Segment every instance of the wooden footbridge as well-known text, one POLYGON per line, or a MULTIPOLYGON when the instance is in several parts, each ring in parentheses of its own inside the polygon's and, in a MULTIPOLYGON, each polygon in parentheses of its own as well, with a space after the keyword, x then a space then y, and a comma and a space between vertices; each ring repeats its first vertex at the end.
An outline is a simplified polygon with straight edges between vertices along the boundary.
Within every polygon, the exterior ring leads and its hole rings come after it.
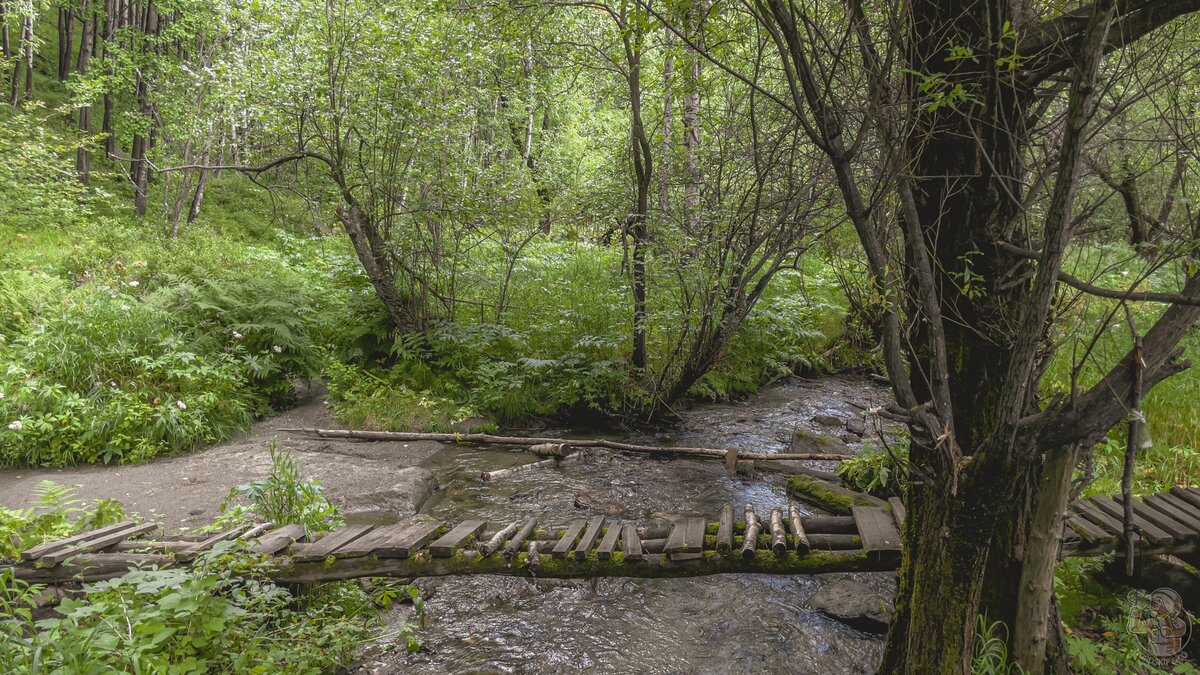
MULTIPOLYGON (((896 569, 899 559, 904 507, 897 498, 875 506, 854 506, 843 516, 805 516, 793 502, 759 515, 750 504, 739 512, 726 505, 715 519, 687 516, 638 524, 612 521, 603 516, 575 520, 562 527, 540 527, 537 517, 491 526, 482 519, 452 523, 433 520, 410 521, 384 526, 351 525, 309 541, 303 526, 246 526, 202 538, 147 539, 157 526, 126 521, 25 550, 17 562, 2 563, 23 581, 48 583, 97 580, 121 575, 133 566, 185 564, 224 541, 238 540, 270 560, 271 577, 279 583, 302 583, 362 577, 413 577, 470 574, 493 574, 560 578, 697 576, 720 573, 802 574, 896 569)), ((1200 489, 1176 488, 1168 493, 1135 499, 1133 523, 1143 554, 1192 553, 1200 551, 1200 489)), ((1093 556, 1121 549, 1124 510, 1118 498, 1093 497, 1079 501, 1069 514, 1064 532, 1062 556, 1093 556)))

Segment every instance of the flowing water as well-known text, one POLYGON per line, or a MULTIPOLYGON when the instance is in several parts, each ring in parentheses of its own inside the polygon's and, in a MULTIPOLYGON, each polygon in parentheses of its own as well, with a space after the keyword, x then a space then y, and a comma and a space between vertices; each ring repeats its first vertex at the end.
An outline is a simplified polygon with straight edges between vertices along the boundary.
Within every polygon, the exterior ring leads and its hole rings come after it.
MULTIPOLYGON (((419 634, 423 649, 413 654, 396 651, 375 656, 364 666, 371 672, 573 672, 874 673, 882 651, 882 636, 860 632, 805 607, 805 599, 836 578, 849 576, 887 594, 892 583, 889 573, 809 576, 729 575, 674 579, 532 580, 510 577, 472 576, 417 580, 428 595, 426 627, 419 634)), ((501 450, 448 448, 426 464, 436 473, 443 488, 421 509, 423 514, 449 521, 475 517, 502 524, 535 515, 541 525, 559 525, 578 517, 604 514, 615 520, 642 521, 660 514, 713 515, 725 504, 754 503, 759 514, 786 503, 783 475, 768 471, 728 478, 721 462, 684 459, 661 459, 596 451, 559 468, 537 469, 487 483, 478 480, 481 472, 532 461, 528 454, 501 450)), ((795 427, 835 435, 846 430, 814 424, 814 416, 862 417, 849 402, 870 407, 887 401, 887 391, 864 379, 787 380, 748 400, 730 404, 704 404, 680 413, 684 422, 666 436, 624 435, 619 438, 636 442, 783 452, 795 427)), ((411 617, 404 608, 390 617, 395 623, 411 617)))

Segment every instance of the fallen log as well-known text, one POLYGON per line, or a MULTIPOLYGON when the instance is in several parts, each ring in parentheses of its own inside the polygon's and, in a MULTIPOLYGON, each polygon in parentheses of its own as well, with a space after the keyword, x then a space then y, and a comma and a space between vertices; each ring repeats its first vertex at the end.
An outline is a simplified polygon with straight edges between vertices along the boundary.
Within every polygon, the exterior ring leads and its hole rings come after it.
POLYGON ((483 472, 481 475, 481 481, 490 481, 506 477, 538 468, 548 468, 571 460, 579 455, 570 455, 565 457, 551 457, 548 459, 489 472, 483 472))
POLYGON ((853 506, 865 506, 879 508, 889 512, 893 509, 887 502, 868 494, 847 489, 836 483, 825 481, 805 475, 795 475, 788 479, 787 491, 793 496, 808 502, 813 503, 826 510, 839 515, 849 515, 853 506))
MULTIPOLYGON (((462 434, 458 433, 393 432, 356 430, 337 430, 313 428, 280 428, 275 431, 313 435, 324 438, 339 438, 378 441, 433 441, 447 443, 472 443, 502 445, 515 445, 528 447, 548 444, 565 445, 573 448, 590 447, 604 448, 616 451, 651 454, 704 457, 725 461, 729 455, 729 449, 693 447, 669 447, 640 445, 601 439, 570 439, 535 437, 514 437, 475 433, 462 434)), ((774 453, 736 452, 737 461, 841 460, 853 457, 854 453, 847 448, 844 453, 774 453)))

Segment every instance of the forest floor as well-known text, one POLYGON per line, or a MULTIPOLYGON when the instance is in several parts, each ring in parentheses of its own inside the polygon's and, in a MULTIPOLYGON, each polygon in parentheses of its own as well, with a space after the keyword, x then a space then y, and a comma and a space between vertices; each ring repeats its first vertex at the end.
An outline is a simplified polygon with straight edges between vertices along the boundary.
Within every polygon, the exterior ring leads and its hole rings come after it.
POLYGON ((89 503, 101 498, 117 498, 128 511, 159 522, 168 530, 199 527, 212 522, 233 486, 266 477, 271 467, 270 448, 272 441, 295 456, 304 477, 319 479, 329 497, 347 513, 393 511, 402 516, 414 513, 437 486, 432 474, 419 466, 444 446, 433 442, 363 442, 300 438, 281 433, 276 429, 305 427, 340 428, 325 401, 325 390, 318 385, 303 391, 297 405, 284 413, 255 422, 248 431, 224 443, 200 451, 162 457, 143 464, 0 470, 0 504, 14 509, 36 505, 35 487, 44 479, 75 488, 74 496, 89 503))

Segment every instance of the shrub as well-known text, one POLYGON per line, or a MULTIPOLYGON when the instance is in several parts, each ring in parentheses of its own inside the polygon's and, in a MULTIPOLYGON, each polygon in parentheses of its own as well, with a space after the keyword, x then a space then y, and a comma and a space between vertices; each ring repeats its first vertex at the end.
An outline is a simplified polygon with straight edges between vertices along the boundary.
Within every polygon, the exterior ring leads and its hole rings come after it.
POLYGON ((847 487, 862 492, 866 492, 883 498, 901 495, 907 459, 907 442, 902 442, 893 447, 886 449, 877 448, 869 442, 865 442, 855 457, 842 460, 837 469, 837 473, 847 487))
POLYGON ((93 508, 89 508, 73 496, 73 488, 61 486, 44 479, 36 488, 37 507, 28 509, 7 509, 0 506, 0 559, 17 560, 21 551, 84 531, 120 522, 125 517, 121 503, 111 499, 100 499, 93 508))
POLYGON ((294 455, 279 450, 273 439, 269 446, 271 461, 271 472, 262 479, 233 487, 221 507, 222 516, 216 525, 222 527, 244 520, 251 515, 280 527, 287 524, 301 524, 310 532, 330 531, 344 524, 339 508, 328 500, 320 483, 314 479, 303 479, 294 455))

